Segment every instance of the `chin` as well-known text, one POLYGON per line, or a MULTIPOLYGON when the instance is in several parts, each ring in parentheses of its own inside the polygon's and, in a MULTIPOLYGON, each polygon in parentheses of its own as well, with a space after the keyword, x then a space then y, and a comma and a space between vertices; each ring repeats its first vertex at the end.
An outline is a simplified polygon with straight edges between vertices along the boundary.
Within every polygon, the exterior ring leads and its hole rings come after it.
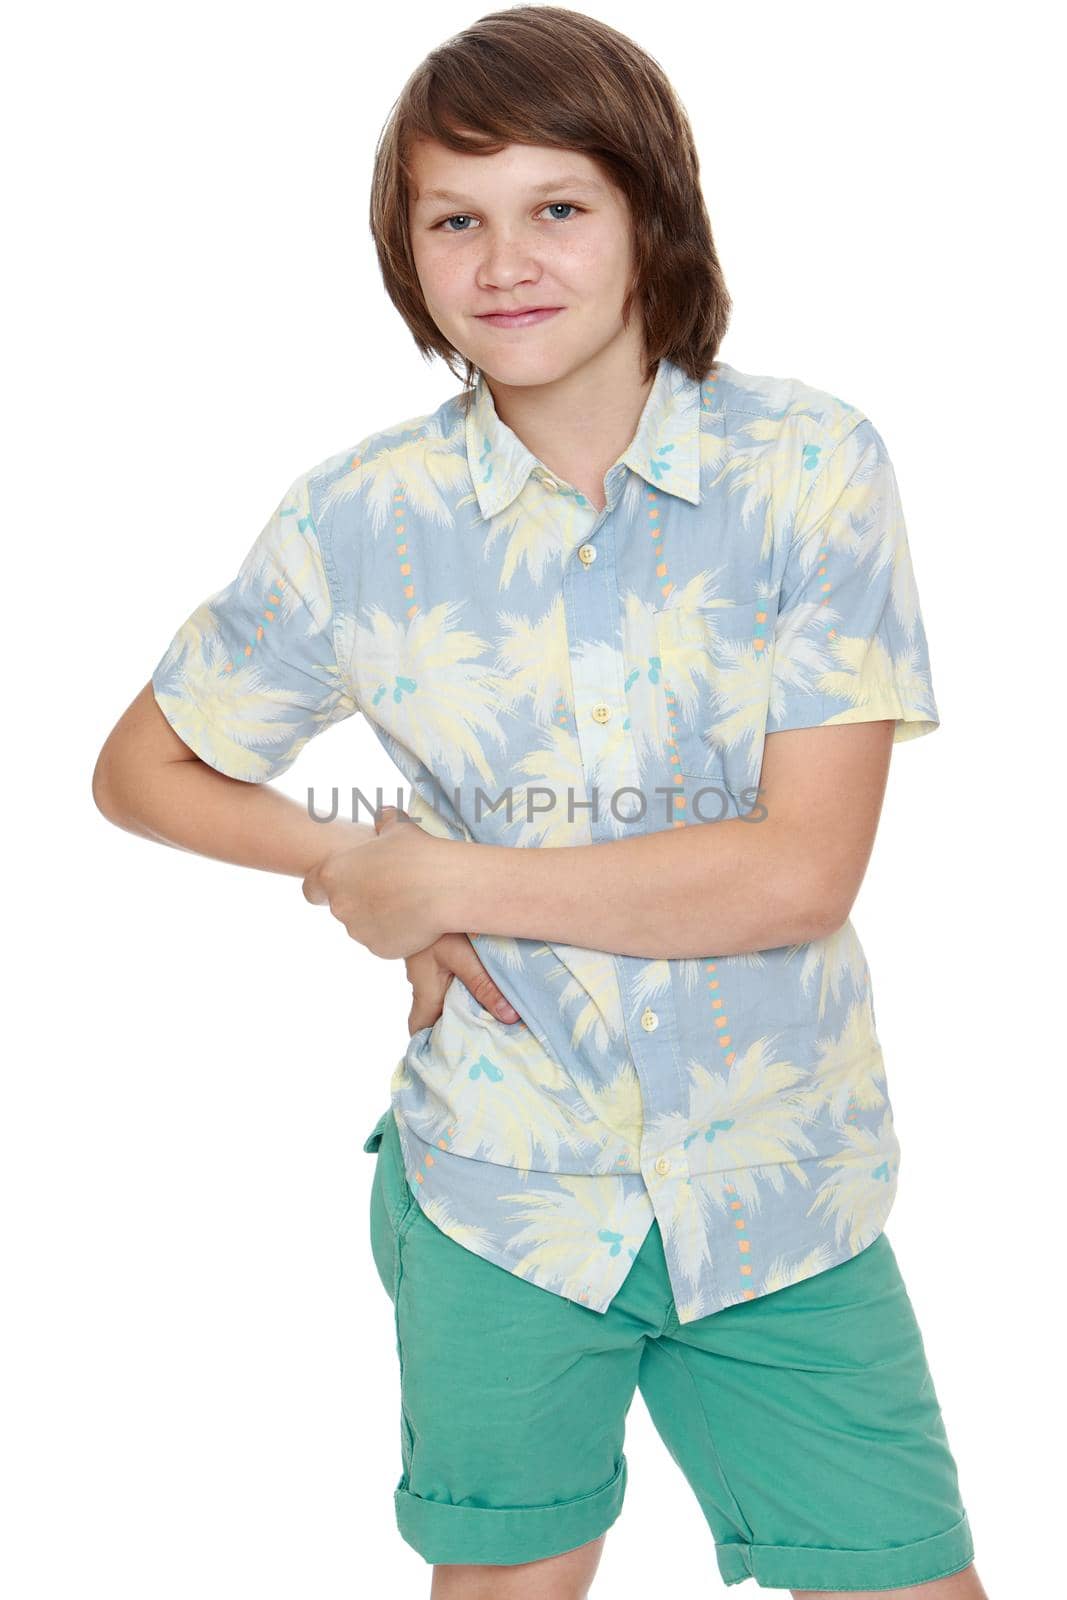
POLYGON ((535 349, 531 343, 530 349, 483 349, 470 357, 489 379, 510 387, 533 387, 550 385, 565 379, 584 365, 589 360, 589 352, 583 350, 535 349))
POLYGON ((487 352, 483 355, 475 355, 470 358, 489 379, 507 387, 533 387, 551 384, 571 371, 571 364, 556 357, 551 359, 533 352, 521 356, 515 353, 487 352))

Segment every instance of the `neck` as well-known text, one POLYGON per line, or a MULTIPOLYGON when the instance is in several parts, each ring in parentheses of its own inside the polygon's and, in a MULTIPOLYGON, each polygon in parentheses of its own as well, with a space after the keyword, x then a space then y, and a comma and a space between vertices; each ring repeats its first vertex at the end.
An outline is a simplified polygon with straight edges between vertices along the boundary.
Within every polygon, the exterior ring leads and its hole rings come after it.
POLYGON ((510 386, 487 380, 498 416, 554 475, 584 495, 598 511, 604 507, 604 476, 632 440, 654 379, 645 380, 643 351, 633 343, 617 341, 597 357, 554 383, 534 386, 510 386))

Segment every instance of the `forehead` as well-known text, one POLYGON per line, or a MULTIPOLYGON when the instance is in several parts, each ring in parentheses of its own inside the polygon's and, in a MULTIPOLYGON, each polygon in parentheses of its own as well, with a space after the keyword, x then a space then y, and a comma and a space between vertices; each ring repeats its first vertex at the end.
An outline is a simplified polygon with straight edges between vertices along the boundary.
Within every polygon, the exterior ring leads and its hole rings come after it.
POLYGON ((407 160, 412 174, 411 204, 460 201, 480 195, 490 198, 508 198, 544 189, 583 188, 591 195, 608 193, 610 185, 606 176, 593 159, 582 152, 546 146, 512 144, 490 156, 454 151, 434 139, 420 139, 413 144, 407 160))

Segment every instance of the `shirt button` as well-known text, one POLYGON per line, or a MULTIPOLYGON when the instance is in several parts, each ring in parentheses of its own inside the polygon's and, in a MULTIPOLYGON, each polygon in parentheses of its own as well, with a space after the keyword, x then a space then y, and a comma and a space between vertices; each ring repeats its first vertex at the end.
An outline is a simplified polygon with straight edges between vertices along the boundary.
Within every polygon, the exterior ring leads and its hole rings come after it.
POLYGON ((671 1165, 670 1159, 664 1156, 660 1156, 655 1163, 655 1170, 660 1176, 664 1176, 669 1172, 671 1165))
POLYGON ((596 547, 590 544, 584 544, 579 548, 577 553, 579 559, 585 566, 589 566, 595 561, 597 554, 596 547))
POLYGON ((658 1025, 658 1015, 650 1008, 646 1008, 642 1014, 640 1019, 642 1027, 647 1031, 653 1031, 658 1025))
POLYGON ((600 724, 606 723, 611 717, 611 708, 602 702, 592 706, 591 713, 593 720, 600 724))

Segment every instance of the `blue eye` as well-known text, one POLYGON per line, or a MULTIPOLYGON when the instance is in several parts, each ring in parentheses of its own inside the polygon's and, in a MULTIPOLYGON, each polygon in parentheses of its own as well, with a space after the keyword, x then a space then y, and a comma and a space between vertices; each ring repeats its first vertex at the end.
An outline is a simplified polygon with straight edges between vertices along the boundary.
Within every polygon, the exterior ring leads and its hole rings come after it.
MULTIPOLYGON (((449 224, 456 222, 469 222, 473 220, 469 214, 459 213, 446 218, 436 225, 438 229, 459 233, 470 231, 470 228, 452 228, 449 224)), ((565 211, 577 214, 583 209, 574 204, 565 202, 553 202, 542 209, 558 212, 565 211)), ((556 217, 557 221, 567 222, 573 220, 571 216, 556 217)))

